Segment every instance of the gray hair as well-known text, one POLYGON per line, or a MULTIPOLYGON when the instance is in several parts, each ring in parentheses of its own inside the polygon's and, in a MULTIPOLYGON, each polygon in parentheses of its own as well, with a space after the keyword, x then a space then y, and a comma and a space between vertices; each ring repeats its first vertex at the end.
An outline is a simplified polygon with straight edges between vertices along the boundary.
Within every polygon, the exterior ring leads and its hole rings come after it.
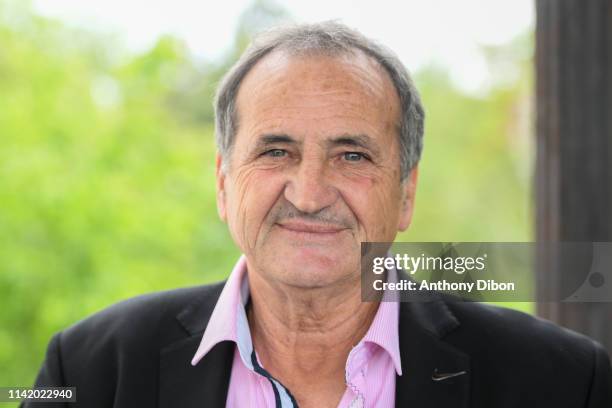
POLYGON ((360 33, 338 22, 328 21, 314 24, 299 24, 273 29, 257 36, 238 60, 220 81, 215 100, 215 125, 216 143, 225 164, 231 152, 238 124, 236 100, 241 82, 258 61, 275 50, 285 51, 292 55, 307 54, 320 54, 330 56, 341 56, 359 50, 377 61, 388 73, 397 91, 400 102, 401 114, 399 126, 400 158, 401 179, 404 180, 419 161, 423 145, 424 121, 424 113, 419 94, 406 69, 397 56, 386 47, 367 38, 360 33))

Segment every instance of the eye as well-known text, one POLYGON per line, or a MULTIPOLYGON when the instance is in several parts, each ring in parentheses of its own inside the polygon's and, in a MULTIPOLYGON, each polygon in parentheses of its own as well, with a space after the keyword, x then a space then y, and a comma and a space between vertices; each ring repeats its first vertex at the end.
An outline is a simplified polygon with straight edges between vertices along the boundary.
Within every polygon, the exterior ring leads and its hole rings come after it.
POLYGON ((268 151, 267 151, 263 154, 266 156, 278 158, 283 157, 287 155, 287 151, 282 149, 273 149, 268 151))
POLYGON ((347 161, 356 162, 366 158, 366 157, 363 153, 355 152, 345 152, 343 155, 345 160, 347 161))

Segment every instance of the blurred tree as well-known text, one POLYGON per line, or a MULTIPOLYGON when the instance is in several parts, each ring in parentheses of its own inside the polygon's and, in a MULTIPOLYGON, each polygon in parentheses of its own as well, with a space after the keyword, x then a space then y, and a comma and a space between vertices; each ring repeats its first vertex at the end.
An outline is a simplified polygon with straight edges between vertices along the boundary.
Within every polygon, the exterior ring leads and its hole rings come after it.
POLYGON ((532 236, 531 219, 532 204, 529 192, 533 168, 531 116, 532 82, 531 66, 532 54, 532 36, 525 36, 505 46, 485 50, 494 79, 485 94, 476 96, 466 94, 453 86, 446 71, 433 66, 416 74, 416 82, 421 92, 426 111, 425 144, 423 157, 419 167, 419 186, 417 191, 414 221, 410 229, 399 236, 399 240, 420 241, 530 241, 532 236))
POLYGON ((163 37, 151 51, 114 66, 102 57, 113 44, 36 16, 26 8, 1 8, 0 27, 0 294, 0 385, 23 385, 31 383, 50 334, 115 301, 138 293, 222 279, 238 255, 222 223, 217 219, 214 201, 213 143, 211 124, 192 125, 179 122, 167 105, 168 96, 182 72, 182 67, 191 65, 178 41, 163 37))
POLYGON ((286 10, 277 4, 267 0, 257 0, 242 12, 237 24, 237 30, 232 43, 225 55, 220 60, 196 65, 183 66, 184 71, 175 87, 169 96, 169 104, 179 116, 197 123, 213 123, 214 119, 213 100, 216 87, 221 78, 239 57, 249 44, 253 35, 276 25, 292 21, 286 10))

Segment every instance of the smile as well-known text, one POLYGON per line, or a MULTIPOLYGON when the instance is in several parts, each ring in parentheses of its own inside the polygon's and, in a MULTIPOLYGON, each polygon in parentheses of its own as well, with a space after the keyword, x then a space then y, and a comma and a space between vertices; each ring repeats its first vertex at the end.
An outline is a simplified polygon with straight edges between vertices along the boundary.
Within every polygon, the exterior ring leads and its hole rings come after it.
POLYGON ((325 237, 333 238, 339 233, 347 229, 346 227, 330 224, 317 223, 298 221, 289 221, 276 224, 281 230, 304 238, 327 238, 325 237))

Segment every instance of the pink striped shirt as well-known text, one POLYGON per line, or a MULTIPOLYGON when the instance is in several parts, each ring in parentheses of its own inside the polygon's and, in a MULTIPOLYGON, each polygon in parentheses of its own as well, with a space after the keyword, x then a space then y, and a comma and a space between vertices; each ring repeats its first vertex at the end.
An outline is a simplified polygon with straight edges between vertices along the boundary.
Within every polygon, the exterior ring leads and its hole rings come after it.
MULTIPOLYGON (((235 266, 220 296, 204 333, 199 347, 192 360, 192 365, 196 365, 208 352, 216 344, 223 341, 231 341, 236 343, 226 407, 284 408, 297 406, 290 392, 277 380, 269 376, 261 366, 253 349, 245 308, 249 295, 248 277, 245 257, 243 255, 235 266)), ((402 375, 398 338, 399 306, 397 302, 381 302, 372 323, 364 337, 350 352, 346 362, 345 371, 346 388, 338 407, 343 408, 353 407, 384 408, 395 406, 395 375, 402 375)))

